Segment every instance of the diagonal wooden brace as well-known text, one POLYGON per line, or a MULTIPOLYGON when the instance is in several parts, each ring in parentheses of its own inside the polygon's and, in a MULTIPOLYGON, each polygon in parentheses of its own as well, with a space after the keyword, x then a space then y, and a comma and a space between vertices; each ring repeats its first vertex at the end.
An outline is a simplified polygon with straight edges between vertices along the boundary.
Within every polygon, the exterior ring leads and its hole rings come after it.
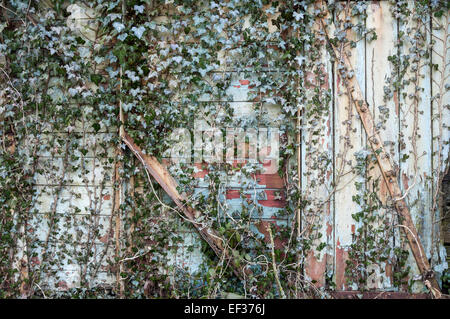
POLYGON ((441 298, 440 288, 428 261, 426 256, 415 226, 412 220, 411 215, 405 201, 404 201, 394 168, 389 159, 389 155, 385 150, 381 139, 376 128, 373 118, 358 82, 355 76, 349 77, 345 75, 354 70, 348 57, 345 52, 340 53, 338 49, 329 38, 326 27, 325 17, 320 18, 319 22, 326 35, 327 41, 331 47, 336 60, 344 64, 346 68, 339 68, 350 99, 355 107, 361 119, 371 147, 373 150, 385 182, 389 192, 394 201, 394 205, 400 217, 401 226, 405 232, 408 241, 419 270, 422 275, 422 279, 435 298, 441 298))
POLYGON ((196 221, 196 217, 200 216, 200 212, 196 211, 191 207, 187 205, 187 199, 178 192, 177 187, 177 183, 164 166, 160 164, 158 160, 154 157, 143 153, 140 147, 136 145, 132 138, 121 128, 120 134, 123 141, 140 161, 148 173, 153 177, 172 199, 185 216, 194 226, 201 236, 209 245, 214 251, 219 258, 223 258, 232 264, 234 273, 240 278, 242 279, 244 270, 246 274, 250 273, 250 269, 244 269, 234 257, 236 255, 232 253, 232 248, 226 245, 226 241, 213 229, 206 225, 196 221))

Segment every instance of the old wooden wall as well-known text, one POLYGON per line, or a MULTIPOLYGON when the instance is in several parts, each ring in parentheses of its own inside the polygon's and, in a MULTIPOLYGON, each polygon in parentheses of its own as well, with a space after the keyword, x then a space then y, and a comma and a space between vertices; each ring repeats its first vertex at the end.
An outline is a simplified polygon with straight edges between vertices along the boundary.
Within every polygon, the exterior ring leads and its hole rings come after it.
MULTIPOLYGON (((447 106, 439 111, 438 105, 448 104, 447 82, 442 78, 448 76, 450 57, 447 53, 449 42, 448 12, 443 19, 446 29, 427 32, 429 45, 435 35, 445 41, 433 41, 432 63, 437 64, 437 71, 424 64, 417 81, 394 93, 393 99, 385 101, 385 84, 394 71, 388 57, 409 53, 409 42, 397 48, 398 34, 410 27, 392 16, 389 1, 371 1, 367 9, 366 27, 375 28, 378 38, 374 40, 362 39, 351 52, 351 60, 356 76, 377 123, 389 111, 389 116, 380 129, 382 139, 390 153, 392 162, 398 166, 398 177, 427 255, 439 272, 445 268, 445 256, 440 237, 439 206, 432 215, 436 189, 447 165, 449 133, 448 128, 441 123, 450 123, 450 113, 447 106), (421 100, 416 104, 408 96, 419 85, 421 100), (442 157, 435 151, 442 148, 442 157), (439 93, 439 98, 431 99, 439 93)), ((372 186, 354 170, 357 155, 368 146, 367 137, 355 110, 350 104, 335 65, 324 46, 321 58, 326 75, 325 87, 334 94, 327 113, 318 123, 302 122, 301 149, 301 186, 305 196, 311 199, 312 204, 301 215, 306 224, 311 222, 309 211, 315 211, 313 221, 317 223, 326 247, 319 252, 311 252, 305 263, 305 276, 320 286, 327 286, 330 280, 335 281, 337 290, 350 290, 345 280, 345 270, 349 252, 358 225, 351 215, 362 209, 352 199, 358 192, 354 183, 360 181, 367 190, 372 186), (311 140, 319 138, 321 150, 331 158, 324 175, 316 173, 317 150, 310 147, 311 140), (321 136, 308 136, 308 126, 322 125, 321 136)), ((86 153, 70 163, 70 167, 62 167, 60 158, 66 156, 71 146, 65 143, 65 132, 47 132, 48 139, 57 139, 60 146, 52 152, 41 154, 41 170, 36 178, 38 194, 36 201, 39 214, 59 214, 58 221, 66 231, 62 235, 70 238, 73 243, 72 249, 79 252, 80 260, 67 260, 63 256, 66 252, 57 245, 62 239, 48 236, 48 223, 40 222, 34 226, 40 242, 51 241, 52 254, 55 258, 54 268, 48 275, 48 282, 62 289, 77 286, 86 261, 82 257, 95 260, 106 260, 105 256, 113 255, 115 248, 108 245, 108 231, 113 221, 115 207, 120 200, 111 188, 114 175, 114 149, 100 149, 98 141, 111 138, 111 130, 103 127, 97 132, 86 132, 75 127, 74 132, 78 130, 80 145, 85 145, 86 153), (93 227, 89 231, 79 229, 79 219, 88 219, 93 227), (84 236, 96 236, 100 239, 93 246, 84 236), (94 253, 86 256, 86 249, 94 253)), ((225 191, 222 204, 230 211, 242 209, 247 203, 238 194, 243 188, 249 197, 256 197, 256 206, 252 204, 248 209, 256 212, 259 206, 263 215, 254 214, 264 223, 276 219, 278 223, 288 222, 288 217, 277 217, 287 204, 284 180, 276 174, 260 174, 253 180, 243 180, 238 176, 229 177, 224 184, 225 191)), ((248 99, 248 92, 254 89, 249 71, 227 69, 222 72, 231 74, 233 81, 228 91, 233 97, 231 104, 237 117, 251 117, 254 108, 265 107, 274 118, 280 111, 278 107, 267 102, 248 99)), ((369 288, 393 289, 393 271, 388 264, 382 262, 368 266, 374 271, 370 276, 369 288)), ((190 265, 193 272, 202 261, 200 250, 189 252, 181 250, 174 262, 190 265)), ((113 283, 115 279, 109 272, 106 261, 89 279, 94 283, 113 283)), ((197 193, 208 194, 208 171, 201 169, 197 174, 199 181, 197 193)), ((390 203, 387 190, 381 180, 378 195, 385 205, 390 203)), ((396 226, 396 236, 389 238, 389 245, 396 247, 400 244, 401 228, 396 226)), ((373 179, 380 178, 381 173, 375 165, 364 173, 373 179)), ((395 224, 393 209, 384 208, 379 213, 395 224)), ((411 255, 407 263, 412 267, 411 278, 419 273, 411 255)), ((414 287, 414 291, 424 291, 423 286, 418 282, 414 287)), ((88 125, 81 118, 77 126, 88 125)), ((264 236, 264 226, 256 230, 264 236)), ((204 103, 219 103, 205 98, 204 103)), ((31 261, 39 263, 39 255, 31 261)), ((186 241, 195 236, 193 231, 186 241)))

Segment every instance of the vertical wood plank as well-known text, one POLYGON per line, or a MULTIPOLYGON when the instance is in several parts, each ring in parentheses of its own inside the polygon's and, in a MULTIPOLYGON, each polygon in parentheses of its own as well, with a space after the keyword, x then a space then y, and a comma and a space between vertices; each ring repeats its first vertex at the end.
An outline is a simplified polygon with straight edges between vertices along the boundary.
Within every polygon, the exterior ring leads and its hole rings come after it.
MULTIPOLYGON (((388 57, 396 54, 396 49, 395 44, 397 40, 397 22, 391 15, 389 2, 371 2, 368 7, 367 14, 366 27, 370 29, 374 28, 378 39, 371 41, 366 40, 366 81, 367 86, 366 99, 376 123, 379 127, 378 131, 386 149, 389 153, 393 163, 398 161, 398 139, 399 129, 398 110, 396 106, 395 99, 387 100, 384 99, 384 87, 387 78, 392 76, 395 71, 393 65, 388 62, 388 57)), ((369 276, 367 286, 369 289, 374 288, 379 289, 392 287, 393 282, 391 265, 385 262, 378 264, 373 264, 368 267, 373 274, 369 276)), ((383 206, 388 205, 390 197, 389 192, 377 162, 371 164, 368 170, 368 190, 374 191, 373 182, 379 180, 377 194, 383 206)), ((391 226, 395 215, 395 210, 385 209, 380 209, 379 213, 385 223, 391 226)), ((385 234, 390 245, 394 247, 398 241, 393 237, 394 229, 385 234)), ((376 227, 382 227, 379 223, 376 227)))
MULTIPOLYGON (((364 146, 362 139, 363 133, 360 121, 348 95, 347 91, 339 72, 335 72, 335 121, 336 125, 335 140, 336 153, 335 164, 336 175, 335 180, 336 185, 335 200, 335 282, 338 290, 345 290, 349 289, 345 279, 346 262, 348 259, 348 250, 352 242, 352 234, 354 233, 356 225, 352 215, 361 209, 352 199, 353 195, 357 193, 355 185, 355 181, 361 181, 355 172, 354 167, 356 163, 355 153, 361 150, 364 146)), ((365 48, 364 41, 357 41, 356 48, 350 49, 349 45, 344 48, 355 71, 354 75, 363 91, 365 87, 365 48)), ((352 30, 347 32, 347 38, 354 41, 358 40, 356 34, 352 30)), ((345 9, 338 14, 335 19, 345 20, 345 9)), ((336 61, 336 68, 339 68, 339 61, 336 61)), ((357 22, 353 19, 353 23, 357 22)), ((342 29, 341 25, 338 29, 342 29)))
POLYGON ((326 40, 322 32, 319 18, 312 25, 316 39, 316 44, 319 48, 320 55, 318 59, 319 63, 311 69, 307 68, 305 76, 305 84, 307 99, 304 116, 304 134, 302 144, 302 166, 302 179, 304 187, 302 192, 310 204, 305 209, 302 223, 306 228, 311 227, 310 231, 314 238, 312 249, 306 258, 305 269, 306 278, 319 287, 324 287, 326 283, 327 268, 332 273, 334 251, 333 232, 333 214, 334 208, 332 187, 333 177, 333 167, 332 163, 333 149, 333 104, 331 100, 327 102, 327 95, 332 89, 332 67, 331 58, 326 48, 326 40), (317 115, 315 111, 318 107, 315 103, 315 98, 320 101, 321 112, 317 115), (315 90, 319 87, 320 91, 315 90))
MULTIPOLYGON (((444 247, 441 246, 441 223, 438 221, 444 218, 441 208, 442 203, 440 202, 441 192, 445 191, 442 187, 442 181, 449 166, 449 159, 450 131, 449 127, 450 119, 450 110, 447 105, 450 97, 449 91, 446 88, 450 74, 450 15, 448 11, 441 17, 432 16, 431 27, 432 61, 433 67, 431 72, 432 98, 432 158, 433 176, 432 221, 434 226, 432 229, 431 236, 433 251, 432 261, 437 264, 445 265, 444 247)), ((441 266, 438 270, 442 271, 441 266)))
MULTIPOLYGON (((404 195, 412 217, 425 250, 426 258, 430 258, 431 212, 431 198, 432 194, 430 177, 431 171, 431 109, 430 105, 431 89, 429 77, 430 69, 423 56, 419 58, 421 62, 418 66, 413 60, 415 54, 422 54, 421 50, 427 50, 426 46, 429 41, 428 37, 422 38, 415 30, 419 30, 421 34, 428 34, 426 30, 426 24, 420 21, 412 20, 410 16, 407 20, 400 19, 399 31, 404 32, 401 54, 402 61, 408 54, 410 58, 410 65, 403 79, 410 81, 401 91, 399 97, 400 105, 400 159, 405 157, 406 161, 400 161, 399 165, 402 191, 404 195)), ((411 265, 410 279, 420 274, 411 251, 408 258, 408 265, 411 265)), ((421 292, 424 288, 423 282, 415 281, 412 288, 414 292, 421 292)), ((408 8, 412 13, 415 9, 416 2, 409 0, 408 8)))

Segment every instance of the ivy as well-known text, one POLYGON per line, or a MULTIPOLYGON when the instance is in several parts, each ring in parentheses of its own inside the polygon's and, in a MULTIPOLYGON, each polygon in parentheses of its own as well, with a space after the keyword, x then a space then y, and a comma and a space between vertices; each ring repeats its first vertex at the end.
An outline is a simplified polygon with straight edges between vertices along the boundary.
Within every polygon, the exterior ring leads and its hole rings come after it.
MULTIPOLYGON (((223 297, 230 293, 252 298, 293 298, 304 292, 313 297, 327 297, 326 289, 336 289, 334 274, 326 273, 326 286, 318 290, 303 268, 310 254, 325 254, 330 248, 321 229, 324 209, 331 201, 338 185, 326 179, 335 159, 320 143, 334 100, 324 61, 328 56, 324 31, 315 29, 315 21, 327 14, 337 27, 330 42, 354 47, 359 40, 375 41, 377 37, 374 30, 366 28, 368 2, 351 2, 349 20, 342 21, 337 17, 348 8, 341 2, 330 1, 327 12, 312 1, 205 1, 121 0, 67 1, 59 0, 36 2, 11 0, 3 10, 4 17, 0 24, 0 119, 1 150, 0 155, 0 276, 0 297, 117 298, 162 298, 223 297), (174 143, 173 135, 179 127, 193 131, 197 119, 205 119, 208 125, 239 128, 278 127, 280 131, 280 158, 279 173, 285 182, 285 192, 274 195, 287 201, 287 206, 266 217, 258 202, 268 196, 256 186, 254 175, 262 171, 262 164, 201 163, 201 168, 190 165, 170 165, 170 173, 178 180, 180 193, 186 194, 189 206, 202 213, 197 221, 216 229, 233 252, 235 260, 250 273, 241 281, 222 257, 216 255, 180 216, 174 205, 119 138, 119 127, 123 127, 143 151, 162 161, 174 143), (239 115, 233 104, 236 99, 229 88, 242 78, 249 79, 247 100, 252 102, 252 115, 239 115), (244 182, 239 192, 240 207, 232 207, 226 199, 227 191, 238 177, 244 182), (301 148, 306 154, 306 172, 295 158, 301 148), (61 273, 61 267, 73 267, 73 283, 61 273), (193 257, 197 267, 181 266, 187 255, 193 257), (275 239, 275 245, 265 236, 268 226, 275 239), (326 199, 315 192, 326 184, 326 199), (201 181, 193 176, 200 171, 209 172, 201 181), (308 187, 299 187, 301 178, 310 181, 308 187), (346 34, 350 29, 358 38, 350 40, 346 34), (270 106, 278 106, 279 112, 274 115, 270 106)), ((394 212, 377 199, 380 180, 367 180, 366 169, 373 161, 372 154, 363 150, 352 168, 364 178, 353 198, 361 209, 352 215, 358 225, 347 263, 348 279, 364 290, 373 274, 367 267, 374 264, 392 267, 397 288, 404 285, 409 272, 404 242, 394 248, 388 243, 395 230, 385 222, 394 212)), ((413 31, 399 32, 398 50, 409 40, 416 44, 411 54, 393 55, 387 60, 395 71, 387 80, 384 88, 386 102, 416 79, 404 77, 422 62, 430 63, 430 51, 424 47, 424 36, 413 31)), ((393 5, 393 15, 403 21, 416 20, 429 13, 438 19, 448 12, 448 3, 437 1, 419 1, 412 15, 404 1, 393 5)), ((383 122, 389 115, 380 105, 383 122)), ((346 70, 346 78, 354 77, 353 70, 346 70)), ((401 161, 411 160, 404 153, 401 161)), ((335 61, 338 69, 345 66, 335 61)))

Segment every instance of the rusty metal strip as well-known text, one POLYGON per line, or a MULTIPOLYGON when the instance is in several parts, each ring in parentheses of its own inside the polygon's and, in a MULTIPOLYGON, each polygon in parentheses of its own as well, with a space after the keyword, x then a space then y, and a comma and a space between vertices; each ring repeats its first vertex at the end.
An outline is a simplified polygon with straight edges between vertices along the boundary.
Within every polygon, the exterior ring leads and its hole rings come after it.
MULTIPOLYGON (((417 264, 418 268, 422 275, 422 279, 427 287, 435 298, 441 298, 440 288, 425 254, 423 246, 420 241, 417 231, 406 203, 403 198, 401 190, 397 180, 396 172, 393 167, 389 159, 389 155, 384 149, 382 141, 377 131, 373 118, 358 82, 354 74, 351 78, 343 79, 344 84, 347 88, 350 97, 360 117, 367 135, 369 143, 374 152, 384 180, 386 184, 390 194, 394 201, 394 205, 400 217, 401 226, 405 232, 410 247, 417 264)), ((342 61, 347 68, 340 68, 341 76, 346 72, 353 71, 353 68, 346 53, 344 51, 341 56, 339 51, 330 39, 327 32, 325 20, 329 12, 326 7, 326 15, 320 18, 320 23, 337 61, 342 61)))

